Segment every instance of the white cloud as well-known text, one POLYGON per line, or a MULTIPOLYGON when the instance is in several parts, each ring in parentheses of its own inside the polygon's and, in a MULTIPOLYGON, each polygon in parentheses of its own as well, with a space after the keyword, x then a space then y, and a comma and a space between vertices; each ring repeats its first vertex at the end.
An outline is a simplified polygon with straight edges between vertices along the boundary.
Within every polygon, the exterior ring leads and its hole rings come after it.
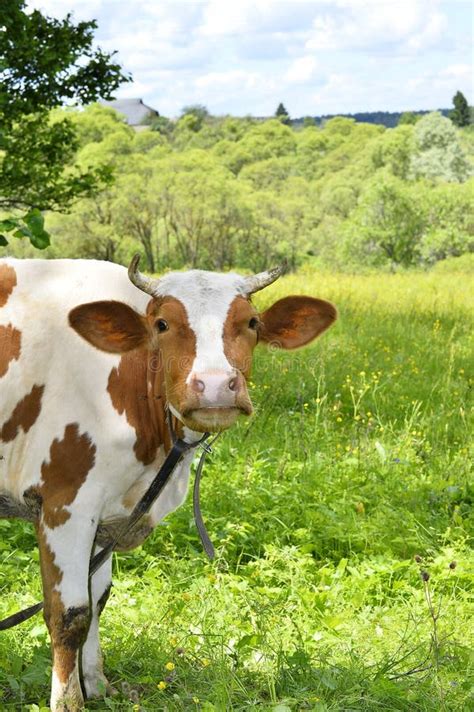
POLYGON ((463 80, 467 82, 472 80, 473 73, 473 69, 472 65, 466 64, 454 64, 456 65, 451 65, 442 70, 441 75, 445 77, 463 80))
POLYGON ((201 4, 204 9, 201 23, 198 29, 199 34, 212 37, 221 36, 236 36, 246 32, 254 35, 264 33, 274 33, 283 32, 287 35, 293 33, 306 30, 319 2, 318 0, 234 0, 230 3, 226 3, 221 0, 207 0, 201 4))
POLYGON ((38 9, 46 15, 61 18, 65 17, 70 12, 73 16, 74 21, 81 21, 93 19, 97 16, 103 3, 103 0, 67 0, 67 3, 63 0, 31 0, 27 3, 28 9, 38 9))
POLYGON ((136 0, 132 3, 121 0, 30 0, 28 6, 41 8, 47 14, 62 18, 72 10, 75 21, 97 18, 96 43, 107 51, 117 50, 117 60, 134 76, 134 84, 125 85, 117 92, 119 96, 139 96, 166 115, 176 115, 185 104, 205 103, 211 112, 264 115, 272 113, 281 100, 293 116, 378 109, 390 110, 447 106, 458 87, 470 97, 470 65, 469 3, 450 0, 232 0, 229 4, 219 0, 136 0))
POLYGON ((242 0, 239 2, 226 3, 221 0, 211 0, 206 5, 204 9, 202 23, 198 28, 198 32, 202 35, 212 37, 230 35, 247 31, 250 27, 252 20, 252 16, 258 15, 258 1, 252 4, 251 0, 242 0))
POLYGON ((438 38, 445 21, 444 14, 433 9, 438 0, 386 0, 382 2, 375 0, 334 0, 330 7, 321 5, 321 10, 315 15, 311 31, 305 47, 310 50, 359 50, 363 49, 377 51, 388 49, 405 44, 413 50, 419 49, 427 42, 431 42, 438 38))
POLYGON ((434 12, 429 18, 427 23, 419 32, 412 35, 407 42, 407 47, 412 50, 419 51, 431 46, 439 39, 446 27, 447 22, 445 16, 439 12, 434 12))
POLYGON ((224 72, 213 72, 197 77, 194 83, 197 88, 225 88, 235 90, 245 88, 254 88, 259 84, 260 78, 256 73, 249 73, 239 70, 224 72))
POLYGON ((312 79, 318 64, 316 59, 314 56, 306 55, 307 56, 300 57, 294 60, 288 68, 283 77, 284 81, 291 83, 306 83, 312 79))

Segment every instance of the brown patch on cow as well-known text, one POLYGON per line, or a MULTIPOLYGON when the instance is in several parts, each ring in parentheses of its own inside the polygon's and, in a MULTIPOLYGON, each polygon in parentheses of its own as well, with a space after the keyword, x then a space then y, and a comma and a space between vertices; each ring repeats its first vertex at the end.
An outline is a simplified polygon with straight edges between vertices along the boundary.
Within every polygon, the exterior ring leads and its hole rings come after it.
POLYGON ((53 635, 53 630, 56 628, 64 613, 64 609, 59 592, 57 588, 61 582, 63 577, 63 573, 55 563, 55 556, 48 544, 42 523, 39 523, 36 527, 37 532, 38 546, 40 554, 40 565, 42 580, 44 600, 44 618, 51 635, 54 648, 53 635))
POLYGON ((159 446, 168 440, 164 407, 165 396, 161 388, 163 384, 159 370, 154 374, 151 368, 152 356, 146 352, 140 351, 133 351, 122 356, 118 367, 113 368, 109 376, 107 389, 114 407, 120 415, 125 414, 127 421, 135 430, 136 438, 134 445, 134 451, 137 459, 145 465, 152 463, 155 459, 159 446))
POLYGON ((13 290, 17 284, 17 279, 15 269, 7 264, 0 264, 0 308, 6 304, 13 290))
POLYGON ((9 368, 10 363, 14 360, 18 360, 21 352, 21 332, 15 328, 10 323, 6 326, 0 325, 0 378, 6 374, 9 368))
POLYGON ((292 349, 300 347, 309 343, 333 324, 337 317, 337 309, 330 303, 323 300, 305 296, 296 295, 286 297, 277 301, 261 315, 262 327, 260 334, 262 341, 284 349, 292 349))
POLYGON ((44 385, 41 386, 35 385, 30 392, 23 399, 18 402, 9 419, 5 422, 0 431, 0 440, 7 442, 14 440, 16 437, 20 428, 27 433, 36 421, 41 411, 41 402, 44 389, 44 385))
POLYGON ((86 638, 90 617, 89 607, 70 608, 66 611, 59 592, 57 588, 62 580, 63 574, 55 562, 55 556, 48 544, 42 524, 38 524, 37 531, 44 600, 44 617, 51 637, 53 661, 53 668, 60 682, 66 685, 76 665, 78 651, 86 638))
POLYGON ((48 629, 51 631, 52 622, 59 620, 62 616, 64 609, 59 593, 56 588, 61 582, 63 577, 63 573, 55 563, 55 556, 48 544, 42 523, 36 525, 39 553, 40 551, 40 566, 42 579, 44 600, 44 616, 48 629))
POLYGON ((192 405, 198 407, 199 403, 197 397, 194 404, 189 402, 194 396, 189 394, 186 380, 191 371, 196 354, 196 337, 194 331, 190 327, 185 307, 179 300, 172 297, 165 297, 150 301, 147 310, 147 315, 152 333, 155 335, 151 345, 160 358, 160 365, 165 383, 168 398, 178 412, 182 412, 192 405), (162 333, 157 328, 159 323, 162 319, 168 324, 168 330, 162 333))
POLYGON ((55 563, 55 555, 51 550, 47 541, 43 526, 40 522, 36 528, 37 531, 38 545, 40 553, 40 564, 45 600, 45 618, 50 616, 51 593, 58 593, 54 589, 62 582, 63 573, 55 563))
POLYGON ((167 452, 171 447, 171 441, 165 415, 165 407, 168 397, 178 411, 186 396, 186 379, 191 369, 195 352, 195 336, 189 325, 184 307, 177 299, 168 297, 151 300, 147 309, 147 319, 151 336, 148 350, 136 349, 122 355, 119 366, 112 369, 109 376, 107 389, 114 407, 120 415, 125 415, 128 423, 134 428, 136 436, 134 451, 137 459, 145 465, 151 464, 156 458, 158 448, 163 444, 167 452), (158 333, 155 325, 159 319, 164 319, 168 325, 168 332, 158 333))
POLYGON ((62 525, 70 518, 70 513, 64 508, 73 502, 79 489, 86 479, 87 475, 94 465, 96 449, 87 433, 80 434, 77 422, 66 425, 63 440, 55 439, 50 448, 50 462, 43 462, 41 469, 42 483, 39 489, 43 503, 43 517, 46 524, 50 529, 62 525))
POLYGON ((252 304, 244 296, 237 296, 231 303, 224 325, 223 340, 225 355, 231 365, 243 374, 247 378, 250 376, 253 351, 257 343, 257 329, 250 328, 249 324, 252 319, 258 318, 258 314, 252 304))

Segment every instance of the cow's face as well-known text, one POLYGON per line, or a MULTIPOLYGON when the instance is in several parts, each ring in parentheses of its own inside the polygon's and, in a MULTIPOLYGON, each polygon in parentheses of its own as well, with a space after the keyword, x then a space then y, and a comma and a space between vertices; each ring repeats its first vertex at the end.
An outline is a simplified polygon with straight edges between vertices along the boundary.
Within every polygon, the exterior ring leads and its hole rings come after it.
MULTIPOLYGON (((152 350, 157 357, 149 362, 164 378, 166 400, 172 412, 190 429, 201 432, 222 430, 230 426, 240 413, 251 414, 252 407, 247 388, 247 380, 250 374, 253 351, 257 343, 271 343, 279 348, 292 349, 308 343, 330 326, 336 317, 336 309, 329 302, 302 296, 291 296, 280 300, 260 315, 250 301, 249 279, 235 274, 220 274, 195 270, 184 273, 171 273, 153 283, 147 280, 147 291, 153 296, 143 316, 122 302, 97 302, 79 306, 70 313, 70 325, 96 347, 109 352, 122 353, 138 348, 152 350)), ((136 285, 143 289, 143 281, 136 285)))

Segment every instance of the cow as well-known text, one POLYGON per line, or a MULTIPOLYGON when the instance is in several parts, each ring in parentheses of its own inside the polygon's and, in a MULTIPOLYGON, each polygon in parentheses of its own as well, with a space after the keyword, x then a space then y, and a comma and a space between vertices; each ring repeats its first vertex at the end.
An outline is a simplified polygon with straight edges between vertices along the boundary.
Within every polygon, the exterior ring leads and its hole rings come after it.
MULTIPOLYGON (((20 517, 34 522, 39 546, 45 621, 50 634, 53 663, 50 705, 53 712, 82 710, 85 698, 112 691, 104 674, 99 637, 99 620, 111 587, 111 556, 87 583, 90 558, 121 526, 147 488, 173 444, 165 416, 169 408, 175 431, 188 442, 231 427, 240 414, 251 415, 252 406, 247 387, 253 351, 258 342, 290 350, 307 344, 333 324, 337 310, 329 302, 305 296, 287 296, 259 314, 251 301, 252 294, 273 282, 282 273, 279 268, 250 276, 197 270, 168 273, 156 280, 140 273, 136 257, 128 269, 108 262, 81 260, 18 260, 0 259, 0 517, 20 517)), ((164 517, 179 506, 186 497, 193 450, 186 453, 145 519, 115 545, 118 551, 138 546, 164 517)))

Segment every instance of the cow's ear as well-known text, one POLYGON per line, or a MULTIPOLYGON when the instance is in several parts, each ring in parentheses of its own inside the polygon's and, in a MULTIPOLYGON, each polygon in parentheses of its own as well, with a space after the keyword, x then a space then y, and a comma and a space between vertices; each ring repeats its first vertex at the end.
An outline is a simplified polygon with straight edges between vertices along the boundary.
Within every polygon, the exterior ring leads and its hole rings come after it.
POLYGON ((76 306, 69 314, 69 324, 75 331, 92 345, 101 350, 112 353, 123 353, 146 345, 149 337, 145 318, 129 306, 119 301, 98 301, 76 306))
POLYGON ((289 296, 276 302, 260 316, 262 326, 259 332, 261 342, 266 343, 285 349, 293 349, 304 345, 310 342, 328 328, 337 318, 337 310, 330 302, 305 296, 289 296))

